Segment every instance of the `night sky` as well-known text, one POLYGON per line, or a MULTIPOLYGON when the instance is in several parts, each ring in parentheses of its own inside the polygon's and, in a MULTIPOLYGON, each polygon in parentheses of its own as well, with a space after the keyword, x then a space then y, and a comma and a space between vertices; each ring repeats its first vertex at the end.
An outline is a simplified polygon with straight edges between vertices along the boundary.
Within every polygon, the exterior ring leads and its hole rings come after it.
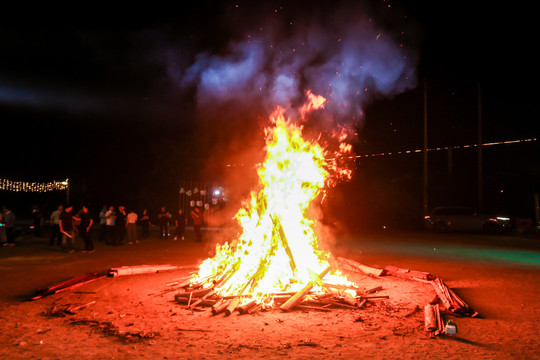
MULTIPOLYGON (((333 122, 355 126, 359 135, 354 147, 359 155, 422 148, 424 83, 428 88, 429 147, 472 144, 477 141, 478 89, 482 92, 483 138, 486 142, 536 138, 539 128, 533 100, 536 70, 531 9, 522 4, 500 5, 491 2, 377 1, 259 1, 202 1, 173 8, 157 4, 113 9, 94 4, 82 9, 16 8, 5 10, 0 28, 0 105, 2 157, 0 177, 28 181, 72 180, 72 201, 94 205, 124 203, 134 207, 176 204, 178 181, 184 179, 222 181, 241 188, 229 165, 259 161, 266 117, 275 104, 298 104, 307 88, 328 98, 333 122)), ((421 206, 421 154, 359 159, 354 180, 338 190, 336 205, 351 207, 338 192, 354 194, 354 208, 368 221, 389 216, 397 220, 404 212, 416 214, 421 206)), ((539 192, 538 144, 534 143, 493 146, 485 154, 486 207, 520 216, 530 216, 533 192, 539 192)), ((430 154, 430 197, 435 205, 454 201, 475 206, 477 154, 472 150, 455 150, 451 173, 446 152, 430 154)), ((0 200, 13 202, 13 194, 0 193, 0 200)))

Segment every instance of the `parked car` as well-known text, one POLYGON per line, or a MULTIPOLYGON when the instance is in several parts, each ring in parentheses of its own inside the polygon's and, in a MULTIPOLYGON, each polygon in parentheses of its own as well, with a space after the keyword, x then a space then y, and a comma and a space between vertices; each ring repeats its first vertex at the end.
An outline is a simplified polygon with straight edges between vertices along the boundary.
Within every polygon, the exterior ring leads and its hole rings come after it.
POLYGON ((456 207, 438 207, 434 208, 430 215, 424 217, 426 228, 432 230, 440 232, 453 231, 481 231, 489 233, 496 233, 511 229, 511 219, 504 216, 495 216, 482 214, 469 207, 456 207))

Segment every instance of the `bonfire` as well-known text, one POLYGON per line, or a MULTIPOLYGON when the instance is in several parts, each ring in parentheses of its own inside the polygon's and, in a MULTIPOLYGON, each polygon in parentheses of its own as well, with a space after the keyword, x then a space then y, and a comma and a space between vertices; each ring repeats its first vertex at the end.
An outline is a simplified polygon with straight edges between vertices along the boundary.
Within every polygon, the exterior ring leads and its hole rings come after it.
MULTIPOLYGON (((328 189, 336 184, 337 177, 350 177, 350 170, 338 167, 336 158, 345 156, 353 148, 343 141, 345 137, 341 131, 336 141, 341 141, 336 153, 329 154, 317 140, 308 140, 303 137, 303 123, 308 113, 323 108, 326 100, 308 91, 308 101, 298 112, 299 116, 296 121, 285 117, 285 109, 277 107, 270 117, 270 126, 265 129, 265 161, 257 167, 259 184, 235 216, 242 230, 237 239, 216 247, 216 256, 207 259, 201 264, 198 272, 191 280, 192 285, 208 291, 208 295, 216 295, 223 299, 233 299, 241 305, 246 302, 273 306, 277 297, 296 295, 298 302, 309 294, 328 293, 332 284, 339 287, 342 296, 356 287, 338 269, 330 265, 331 255, 320 248, 316 232, 316 220, 310 218, 310 206, 315 199, 323 197, 328 189)), ((282 309, 289 308, 283 304, 282 309)))

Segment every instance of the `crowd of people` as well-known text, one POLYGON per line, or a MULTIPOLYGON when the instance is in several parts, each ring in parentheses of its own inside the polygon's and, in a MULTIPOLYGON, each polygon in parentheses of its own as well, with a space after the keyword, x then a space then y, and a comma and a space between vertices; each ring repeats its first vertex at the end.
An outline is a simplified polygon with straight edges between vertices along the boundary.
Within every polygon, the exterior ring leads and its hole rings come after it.
MULTIPOLYGON (((72 205, 60 206, 51 213, 49 220, 51 227, 51 232, 48 246, 60 246, 64 252, 74 252, 76 239, 81 239, 84 244, 83 252, 94 252, 94 245, 91 230, 97 233, 99 241, 111 246, 120 246, 126 244, 137 244, 143 239, 147 239, 150 234, 150 228, 154 226, 150 220, 149 213, 146 208, 139 214, 132 209, 128 210, 125 206, 103 206, 96 221, 91 217, 87 206, 83 206, 79 211, 75 213, 72 205)), ((188 220, 182 208, 172 214, 163 205, 156 216, 160 232, 159 239, 185 240, 185 228, 188 220), (170 232, 174 226, 174 234, 170 232)), ((7 246, 15 246, 15 237, 14 232, 15 216, 11 210, 3 206, 0 216, 0 244, 7 246)), ((197 241, 202 242, 201 228, 203 221, 203 212, 198 208, 194 208, 190 213, 197 241)), ((33 224, 33 232, 34 236, 40 237, 41 212, 37 206, 32 210, 33 224)))

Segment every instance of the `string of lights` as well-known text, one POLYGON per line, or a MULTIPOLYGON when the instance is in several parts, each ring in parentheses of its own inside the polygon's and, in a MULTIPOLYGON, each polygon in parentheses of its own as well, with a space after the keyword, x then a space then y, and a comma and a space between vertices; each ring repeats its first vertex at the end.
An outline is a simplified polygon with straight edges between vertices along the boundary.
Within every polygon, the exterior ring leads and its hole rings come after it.
POLYGON ((8 179, 0 178, 0 190, 6 191, 19 192, 47 192, 60 190, 67 190, 69 186, 69 179, 59 181, 43 182, 37 182, 15 181, 8 179))
MULTIPOLYGON (((366 158, 393 155, 412 154, 417 153, 421 153, 425 150, 421 149, 417 149, 413 150, 407 150, 391 152, 386 152, 367 154, 361 154, 344 158, 355 159, 366 158)), ((532 142, 537 141, 537 138, 530 138, 528 139, 511 140, 505 141, 494 142, 484 143, 480 146, 488 146, 501 145, 523 143, 532 142)), ((478 144, 471 144, 467 145, 462 145, 450 146, 431 148, 427 149, 428 152, 450 150, 473 148, 478 147, 478 144)), ((244 164, 229 164, 225 167, 240 167, 244 166, 244 164)), ((334 160, 333 158, 325 160, 334 160)))
MULTIPOLYGON (((356 155, 355 158, 365 158, 382 156, 391 155, 412 154, 417 153, 421 153, 425 150, 421 149, 417 149, 415 150, 410 150, 391 152, 387 152, 368 154, 356 155)), ((482 147, 489 146, 511 144, 531 142, 537 141, 537 138, 528 138, 530 139, 511 140, 507 141, 493 142, 485 143, 481 144, 482 147)), ((471 144, 467 145, 462 145, 450 146, 431 148, 427 149, 428 152, 460 149, 474 148, 480 146, 477 144, 471 144)))

